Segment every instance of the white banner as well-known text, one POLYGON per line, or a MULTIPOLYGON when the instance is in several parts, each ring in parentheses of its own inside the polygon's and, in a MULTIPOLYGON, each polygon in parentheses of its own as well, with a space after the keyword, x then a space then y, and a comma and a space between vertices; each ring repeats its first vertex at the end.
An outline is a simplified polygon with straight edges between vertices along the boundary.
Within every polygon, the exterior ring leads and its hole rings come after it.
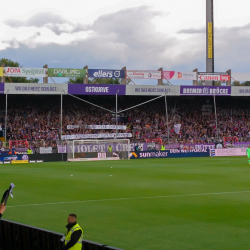
POLYGON ((246 156, 246 148, 228 148, 226 149, 218 149, 210 150, 210 155, 213 156, 246 156))
POLYGON ((163 79, 172 80, 197 80, 197 72, 188 72, 172 71, 163 71, 162 73, 163 79))
POLYGON ((46 69, 44 68, 30 68, 12 67, 5 67, 5 76, 16 77, 45 77, 46 75, 46 69))
POLYGON ((161 79, 161 71, 153 70, 127 70, 126 73, 127 78, 136 79, 161 79))
POLYGON ((158 96, 163 95, 167 92, 167 96, 180 96, 180 86, 174 86, 156 85, 126 85, 126 95, 145 95, 150 96, 148 95, 158 96))
POLYGON ((250 86, 232 86, 231 89, 231 96, 250 96, 250 86))
POLYGON ((174 127, 175 133, 178 134, 180 133, 181 124, 175 124, 174 127))
POLYGON ((52 147, 41 147, 39 148, 40 154, 51 154, 52 152, 52 147))
POLYGON ((59 94, 67 94, 68 92, 68 84, 51 84, 25 83, 5 83, 4 93, 13 94, 46 94, 46 95, 50 94, 54 95, 59 94))
MULTIPOLYGON (((101 133, 99 134, 84 134, 68 135, 64 135, 62 136, 62 140, 77 139, 84 139, 101 138, 116 138, 116 133, 101 133)), ((130 133, 118 133, 117 136, 119 138, 127 138, 132 137, 132 134, 130 133)))
MULTIPOLYGON (((116 125, 83 125, 81 126, 87 129, 116 129, 116 125)), ((67 129, 71 129, 80 128, 80 126, 78 125, 67 125, 67 129)), ((117 129, 122 130, 126 130, 126 126, 124 125, 119 125, 118 124, 117 129)))

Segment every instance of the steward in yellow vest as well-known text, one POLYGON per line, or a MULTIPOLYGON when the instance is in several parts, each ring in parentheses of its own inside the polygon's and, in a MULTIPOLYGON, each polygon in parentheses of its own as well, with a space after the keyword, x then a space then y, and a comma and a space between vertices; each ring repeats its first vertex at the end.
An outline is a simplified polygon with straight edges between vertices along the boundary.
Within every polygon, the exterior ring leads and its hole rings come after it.
POLYGON ((30 147, 29 149, 28 147, 27 154, 32 154, 33 153, 30 147))
POLYGON ((70 214, 68 218, 68 224, 66 227, 68 230, 66 234, 65 235, 65 245, 63 248, 63 250, 69 250, 67 249, 74 250, 82 250, 83 231, 82 229, 77 222, 76 219, 77 218, 75 214, 70 214))
POLYGON ((161 151, 165 151, 165 145, 163 145, 165 144, 161 145, 161 151))

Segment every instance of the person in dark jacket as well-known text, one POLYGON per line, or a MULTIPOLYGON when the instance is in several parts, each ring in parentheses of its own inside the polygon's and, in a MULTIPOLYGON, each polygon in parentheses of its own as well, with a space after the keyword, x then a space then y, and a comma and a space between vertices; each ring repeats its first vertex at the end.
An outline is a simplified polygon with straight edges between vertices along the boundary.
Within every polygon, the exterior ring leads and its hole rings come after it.
POLYGON ((68 221, 67 220, 68 224, 66 227, 68 229, 66 234, 65 235, 65 245, 63 248, 63 250, 71 249, 76 250, 81 250, 82 248, 82 236, 83 232, 82 228, 78 225, 77 220, 76 222, 77 216, 74 214, 69 214, 68 221))
POLYGON ((6 208, 4 204, 1 204, 0 207, 0 220, 6 208))

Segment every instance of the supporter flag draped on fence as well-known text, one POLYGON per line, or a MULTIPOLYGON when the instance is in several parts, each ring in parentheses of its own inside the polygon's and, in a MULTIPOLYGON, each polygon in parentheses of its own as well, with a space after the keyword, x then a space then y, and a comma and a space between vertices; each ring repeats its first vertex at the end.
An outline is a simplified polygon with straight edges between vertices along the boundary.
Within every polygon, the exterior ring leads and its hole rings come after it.
POLYGON ((180 132, 181 124, 175 124, 174 127, 176 135, 177 134, 181 133, 180 132))

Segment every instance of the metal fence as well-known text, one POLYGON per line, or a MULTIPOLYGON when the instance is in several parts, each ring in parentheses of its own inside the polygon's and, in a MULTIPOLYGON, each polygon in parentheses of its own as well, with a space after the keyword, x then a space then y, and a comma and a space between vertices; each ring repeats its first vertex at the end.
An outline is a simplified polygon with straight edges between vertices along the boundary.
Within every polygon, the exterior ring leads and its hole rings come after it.
MULTIPOLYGON (((6 220, 0 220, 0 250, 61 250, 64 244, 59 240, 62 238, 63 234, 58 233, 26 225, 6 220)), ((105 245, 85 240, 83 240, 83 250, 122 250, 120 249, 105 245)))

